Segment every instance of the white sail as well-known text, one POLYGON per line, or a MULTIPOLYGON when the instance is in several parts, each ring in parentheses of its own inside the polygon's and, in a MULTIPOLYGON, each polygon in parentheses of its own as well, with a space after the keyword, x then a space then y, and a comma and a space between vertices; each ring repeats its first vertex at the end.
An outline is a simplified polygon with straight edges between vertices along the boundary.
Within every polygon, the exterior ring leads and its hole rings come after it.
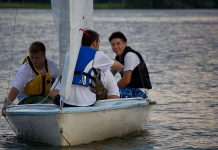
MULTIPOLYGON (((52 10, 54 22, 57 33, 57 34, 59 41, 59 68, 62 72, 65 59, 65 57, 67 50, 69 46, 70 38, 70 12, 69 0, 51 0, 52 10)), ((93 28, 93 0, 87 0, 84 7, 87 9, 81 11, 84 13, 85 13, 86 18, 85 19, 85 27, 88 28, 93 28)), ((71 2, 76 4, 75 5, 77 5, 78 2, 77 2, 74 0, 71 2)), ((83 0, 81 0, 81 1, 81 5, 85 3, 82 3, 83 0)))
POLYGON ((68 46, 69 46, 69 41, 70 37, 69 36, 70 24, 69 4, 69 0, 51 0, 52 9, 53 13, 54 22, 58 37, 59 41, 59 68, 61 72, 63 70, 64 60, 68 46))
POLYGON ((60 2, 59 0, 52 0, 52 5, 55 25, 58 30, 59 34, 60 59, 59 64, 60 69, 61 71, 63 66, 62 76, 62 80, 60 90, 60 95, 64 97, 66 99, 70 99, 69 95, 70 85, 71 87, 74 71, 74 70, 80 46, 81 46, 82 31, 78 30, 81 28, 92 28, 93 26, 93 0, 65 0, 60 2), (64 68, 63 65, 63 61, 64 63, 64 68))

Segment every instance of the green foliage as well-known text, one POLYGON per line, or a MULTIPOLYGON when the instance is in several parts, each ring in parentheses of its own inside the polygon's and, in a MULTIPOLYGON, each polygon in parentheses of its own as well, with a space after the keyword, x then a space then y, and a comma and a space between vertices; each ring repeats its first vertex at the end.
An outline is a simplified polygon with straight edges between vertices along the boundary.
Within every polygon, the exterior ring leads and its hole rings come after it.
MULTIPOLYGON (((172 9, 180 8, 184 9, 185 8, 218 8, 218 0, 94 0, 94 8, 97 9, 165 9, 174 8, 172 9)), ((47 8, 51 8, 50 1, 48 0, 34 0, 36 1, 30 0, 0 0, 0 8, 47 8)))
POLYGON ((43 9, 47 9, 51 8, 51 5, 48 3, 6 3, 0 2, 0 8, 30 8, 43 9))
POLYGON ((152 8, 152 1, 150 0, 142 0, 144 1, 140 0, 133 0, 135 1, 131 0, 126 0, 125 3, 126 3, 126 7, 129 8, 135 8, 133 7, 140 8, 152 8))
POLYGON ((163 9, 170 8, 218 8, 218 0, 94 0, 96 6, 97 5, 99 4, 103 5, 104 4, 106 8, 108 4, 108 7, 114 3, 116 3, 116 8, 119 7, 119 3, 120 4, 120 8, 148 8, 146 9, 153 8, 163 9))
POLYGON ((121 8, 121 4, 119 3, 112 3, 108 4, 104 3, 97 3, 94 5, 94 9, 120 9, 121 8))

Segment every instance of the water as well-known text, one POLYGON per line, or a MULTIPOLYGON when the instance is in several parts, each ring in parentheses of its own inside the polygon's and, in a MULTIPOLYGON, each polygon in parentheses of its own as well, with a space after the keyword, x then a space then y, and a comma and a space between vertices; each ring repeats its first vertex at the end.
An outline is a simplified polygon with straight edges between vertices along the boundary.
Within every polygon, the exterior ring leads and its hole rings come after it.
MULTIPOLYGON (((108 40, 109 35, 114 31, 121 30, 127 35, 129 45, 140 52, 143 56, 147 64, 153 86, 151 93, 152 100, 157 102, 150 114, 150 122, 147 131, 139 134, 121 138, 114 138, 107 140, 68 148, 52 147, 28 143, 18 140, 4 118, 0 115, 0 149, 16 148, 17 149, 73 149, 77 150, 84 149, 101 149, 112 150, 133 149, 137 150, 152 149, 218 149, 218 43, 218 10, 112 10, 98 10, 93 13, 95 13, 95 27, 101 36, 101 50, 113 57, 108 40)), ((44 42, 47 48, 47 55, 58 62, 58 45, 52 15, 50 10, 17 10, 16 23, 14 34, 13 33, 16 9, 2 9, 0 12, 0 52, 0 101, 2 101, 6 95, 10 86, 9 81, 13 78, 17 68, 22 62, 24 56, 28 54, 27 51, 28 47, 33 41, 38 40, 44 42), (11 64, 12 45, 14 50, 11 64)))

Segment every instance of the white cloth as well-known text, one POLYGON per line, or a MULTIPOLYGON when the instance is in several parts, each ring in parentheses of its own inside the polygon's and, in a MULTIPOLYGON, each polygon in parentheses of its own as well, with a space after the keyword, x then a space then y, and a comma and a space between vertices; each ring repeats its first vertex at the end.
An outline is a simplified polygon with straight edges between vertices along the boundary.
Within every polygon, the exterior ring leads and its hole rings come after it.
POLYGON ((112 71, 108 70, 106 71, 101 71, 101 80, 104 86, 107 90, 107 95, 109 96, 113 95, 120 96, 119 89, 115 78, 111 72, 112 71))
POLYGON ((114 60, 113 60, 107 55, 103 52, 101 51, 97 51, 94 59, 93 67, 97 69, 99 69, 103 71, 105 71, 109 69, 110 69, 114 62, 114 60))
POLYGON ((136 54, 132 52, 128 52, 125 57, 124 60, 124 67, 123 71, 129 71, 129 70, 133 71, 140 62, 140 60, 136 54))
MULTIPOLYGON (((28 96, 23 93, 22 92, 24 89, 27 83, 34 79, 36 75, 35 74, 30 66, 31 65, 27 62, 26 62, 19 68, 13 81, 12 82, 12 87, 14 87, 19 90, 20 94, 18 95, 18 99, 21 100, 27 97, 28 96)), ((59 74, 59 71, 57 66, 52 60, 48 59, 47 58, 48 68, 49 72, 52 78, 57 78, 59 74)), ((45 67, 43 67, 42 70, 39 71, 39 73, 44 73, 45 69, 45 67)))
MULTIPOLYGON (((125 57, 124 60, 124 67, 123 71, 129 71, 129 70, 133 71, 140 62, 140 60, 136 54, 132 52, 128 52, 125 57)), ((141 88, 139 89, 145 93, 145 94, 149 96, 148 90, 149 92, 149 90, 145 88, 141 88)))
MULTIPOLYGON (((94 60, 93 67, 101 70, 102 74, 101 76, 103 84, 108 88, 108 95, 118 95, 119 97, 119 89, 118 89, 116 81, 112 74, 111 74, 109 70, 112 65, 113 65, 114 61, 108 56, 104 53, 100 51, 97 51, 94 60)), ((88 106, 94 104, 96 100, 96 94, 90 91, 89 87, 82 86, 80 85, 73 84, 71 85, 70 99, 63 99, 63 102, 70 105, 81 106, 88 106)), ((54 84, 55 85, 57 81, 57 79, 54 84)), ((59 89, 59 86, 57 86, 57 89, 59 89)))

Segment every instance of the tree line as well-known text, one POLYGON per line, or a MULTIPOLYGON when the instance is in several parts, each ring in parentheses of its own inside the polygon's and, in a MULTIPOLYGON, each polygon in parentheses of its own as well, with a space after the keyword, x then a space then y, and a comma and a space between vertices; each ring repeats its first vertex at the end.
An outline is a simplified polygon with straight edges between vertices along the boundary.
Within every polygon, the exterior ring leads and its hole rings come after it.
POLYGON ((174 8, 181 8, 185 9, 192 8, 218 8, 218 0, 94 0, 95 3, 106 3, 108 4, 119 3, 123 6, 121 7, 130 8, 138 8, 157 9, 174 8))
MULTIPOLYGON (((194 8, 218 8, 218 0, 94 0, 94 6, 96 6, 96 8, 135 8, 154 9, 160 9, 175 8, 173 9, 179 8, 183 9, 194 8)), ((45 3, 50 4, 50 0, 0 0, 0 2, 4 2, 11 3, 9 2, 16 3, 45 3)))

